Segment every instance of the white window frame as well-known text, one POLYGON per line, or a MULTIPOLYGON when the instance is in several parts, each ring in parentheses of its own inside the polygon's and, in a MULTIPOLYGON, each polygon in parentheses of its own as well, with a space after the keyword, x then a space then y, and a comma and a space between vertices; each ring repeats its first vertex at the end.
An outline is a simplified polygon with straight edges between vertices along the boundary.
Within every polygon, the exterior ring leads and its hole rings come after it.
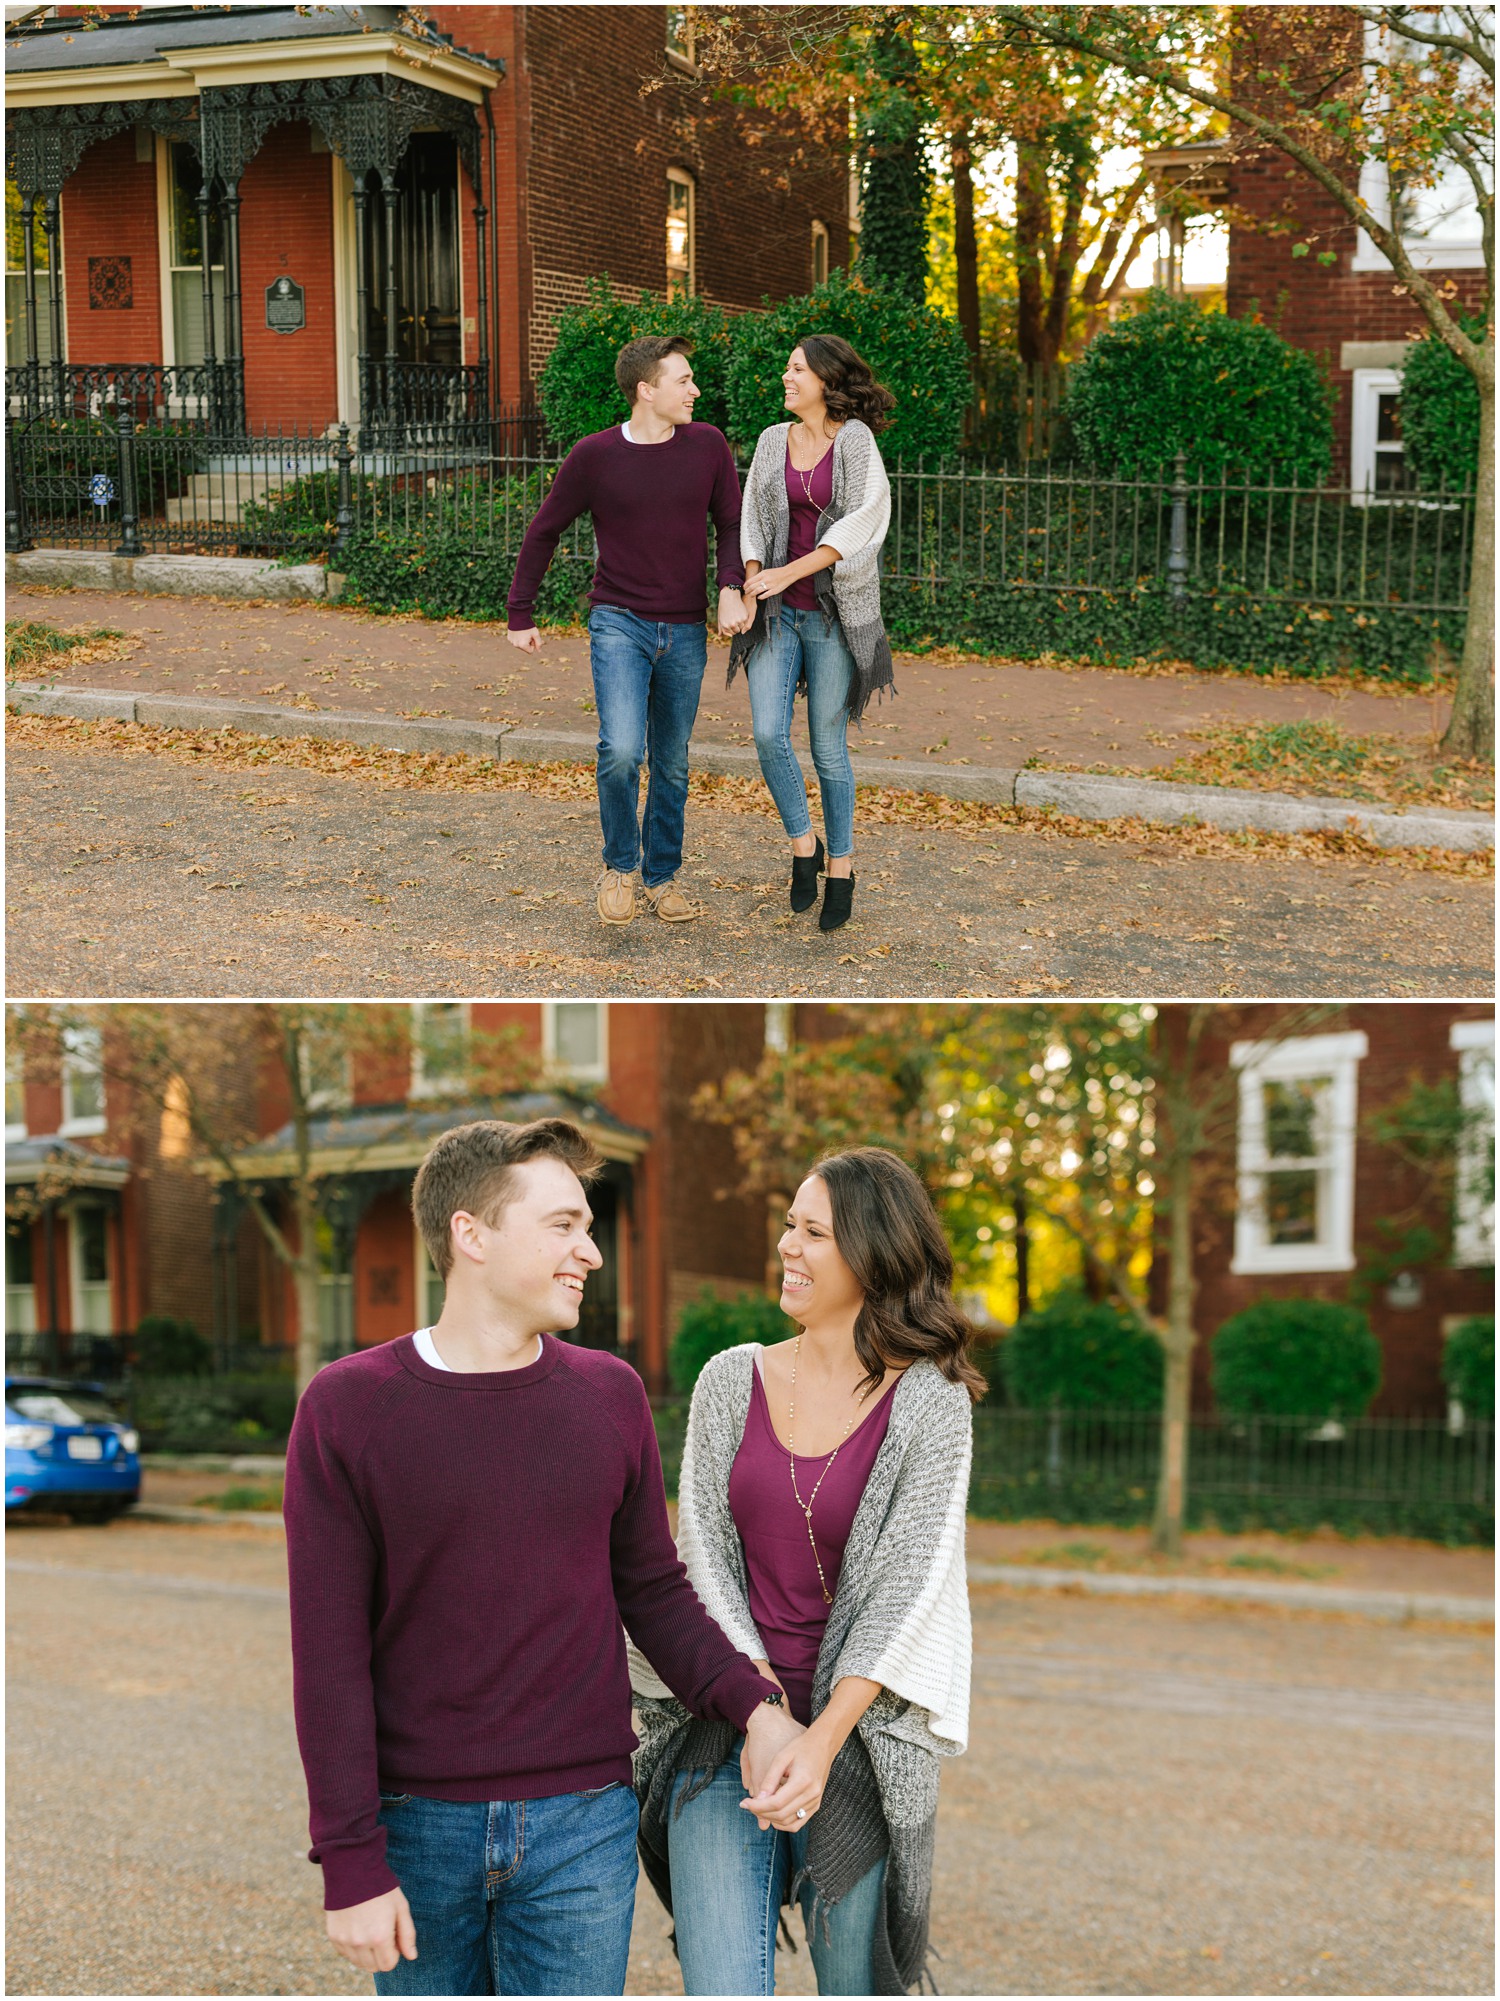
POLYGON ((439 1279, 420 1228, 414 1228, 414 1301, 417 1328, 427 1328, 436 1324, 436 1316, 430 1316, 428 1293, 430 1284, 445 1284, 439 1279))
POLYGON ((306 1036, 298 1039, 298 1058, 301 1075, 300 1082, 306 1110, 312 1113, 332 1112, 350 1109, 353 1100, 352 1054, 346 1042, 341 1051, 340 1080, 336 1085, 314 1089, 310 1082, 310 1047, 306 1036))
POLYGON ((1452 1263, 1458 1267, 1487 1267, 1495 1263, 1495 1216, 1494 1203, 1481 1200, 1472 1185, 1472 1178, 1494 1146, 1494 1106, 1495 1022, 1491 1019, 1458 1020, 1450 1025, 1450 1047, 1459 1055, 1458 1084, 1460 1103, 1465 1111, 1488 1110, 1490 1131, 1465 1129, 1457 1152, 1452 1263))
POLYGON ((99 1076, 101 1104, 104 1098, 104 1084, 102 1060, 102 1031, 97 1027, 72 1026, 63 1028, 61 1073, 63 1114, 58 1130, 60 1136, 70 1138, 98 1136, 106 1132, 107 1108, 98 1114, 75 1116, 70 1109, 73 1078, 78 1075, 95 1075, 99 1076))
MULTIPOLYGON (((684 169, 670 166, 666 169, 666 183, 685 186, 688 192, 687 213, 687 267, 685 289, 688 296, 696 296, 696 183, 693 175, 684 169)), ((676 275, 670 267, 666 267, 666 284, 669 291, 676 275)), ((665 242, 663 246, 665 260, 665 242)))
MULTIPOLYGON (((1455 160, 1450 177, 1453 187, 1461 193, 1457 211, 1472 210, 1472 227, 1462 239, 1446 243, 1425 241, 1420 234, 1402 238, 1403 247, 1414 268, 1421 270, 1482 268, 1484 262, 1482 224, 1467 175, 1455 160)), ((1359 187, 1360 198, 1374 215, 1389 225, 1391 210, 1388 172, 1384 160, 1370 159, 1362 164, 1359 187)), ((1349 268, 1356 272, 1387 272, 1394 268, 1361 226, 1349 268)), ((1381 43, 1389 31, 1370 21, 1364 27, 1365 60, 1372 63, 1384 60, 1381 43)), ((1413 59, 1420 61, 1424 52, 1419 44, 1411 44, 1413 59)), ((1439 194, 1437 189, 1423 191, 1429 199, 1439 194)), ((1440 20, 1444 8, 1434 9, 1440 20)))
POLYGON ((543 1052, 546 1068, 560 1079, 578 1083, 605 1084, 609 1075, 609 1004, 603 1001, 582 1003, 549 1001, 542 1003, 543 1052), (580 1006, 592 1006, 596 1011, 598 1034, 598 1059, 593 1065, 578 1066, 568 1063, 559 1057, 557 1039, 557 1011, 560 1006, 580 1006))
POLYGON ((785 1000, 765 1002, 764 1035, 765 1048, 784 1054, 791 1046, 793 1023, 793 1003, 785 1000))
POLYGON ((696 9, 690 5, 681 9, 667 9, 667 33, 665 43, 665 52, 668 63, 682 74, 695 78, 700 74, 696 56, 696 9), (680 43, 672 40, 670 23, 672 14, 679 11, 683 14, 683 34, 680 43))
POLYGON ((1368 1037, 1361 1031, 1267 1041, 1241 1041, 1231 1046, 1230 1063, 1239 1073, 1239 1112, 1237 1138, 1238 1199, 1231 1272, 1246 1275, 1353 1271, 1355 1264, 1353 1242, 1358 1063, 1368 1054, 1368 1037), (1319 1170, 1317 1241, 1303 1244, 1272 1244, 1266 1237, 1262 1180, 1273 1164, 1265 1150, 1264 1102, 1261 1087, 1271 1081, 1293 1082, 1327 1080, 1328 1088, 1323 1114, 1328 1124, 1316 1160, 1319 1170))
POLYGON ((452 1003, 419 1001, 411 1003, 410 1072, 409 1093, 412 1099, 455 1096, 466 1088, 468 1080, 468 1056, 471 1025, 470 1007, 467 1001, 452 1003), (464 1045, 463 1066, 459 1072, 433 1076, 427 1074, 421 1031, 425 1017, 435 1008, 458 1007, 464 1045))
POLYGON ((810 275, 813 286, 825 281, 830 271, 830 238, 828 228, 820 219, 814 218, 811 223, 810 275), (818 272, 819 250, 821 244, 823 269, 821 277, 818 272))
POLYGON ((1374 475, 1377 457, 1395 455, 1378 444, 1379 397, 1383 394, 1401 393, 1402 372, 1388 368, 1358 368, 1352 371, 1350 472, 1351 500, 1356 505, 1382 504, 1398 496, 1376 492, 1374 475))
POLYGON ((114 1259, 108 1210, 102 1203, 79 1200, 68 1206, 68 1257, 72 1332, 88 1334, 108 1334, 114 1332, 114 1259), (91 1209, 104 1216, 105 1278, 101 1281, 89 1281, 84 1278, 81 1252, 82 1236, 79 1220, 84 1209, 91 1209), (106 1308, 103 1326, 89 1326, 85 1300, 85 1286, 95 1295, 102 1291, 106 1308))

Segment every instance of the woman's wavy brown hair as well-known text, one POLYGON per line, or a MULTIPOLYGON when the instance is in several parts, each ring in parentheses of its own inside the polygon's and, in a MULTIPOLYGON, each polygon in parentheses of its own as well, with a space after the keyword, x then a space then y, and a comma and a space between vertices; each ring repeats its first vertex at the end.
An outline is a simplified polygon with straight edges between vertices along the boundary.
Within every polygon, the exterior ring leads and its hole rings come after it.
POLYGON ((877 1388, 887 1368, 903 1368, 924 1357, 933 1361, 948 1379, 963 1386, 975 1402, 986 1392, 985 1379, 967 1356, 975 1331, 952 1299, 953 1256, 927 1191, 914 1171, 894 1153, 878 1147, 858 1147, 824 1157, 812 1170, 828 1187, 835 1243, 865 1296, 853 1330, 856 1353, 867 1370, 860 1387, 877 1388))
POLYGON ((898 401, 892 392, 877 381, 870 367, 846 340, 834 335, 809 335, 797 341, 808 364, 822 384, 828 416, 838 422, 857 417, 876 434, 887 426, 898 401))

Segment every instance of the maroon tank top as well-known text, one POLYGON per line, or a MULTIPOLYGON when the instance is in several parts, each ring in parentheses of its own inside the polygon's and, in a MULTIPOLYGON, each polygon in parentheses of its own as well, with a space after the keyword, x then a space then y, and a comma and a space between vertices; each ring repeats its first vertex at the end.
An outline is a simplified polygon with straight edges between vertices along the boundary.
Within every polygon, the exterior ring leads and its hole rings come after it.
MULTIPOLYGON (((751 1612, 772 1664, 785 1688, 794 1718, 810 1725, 812 1685, 829 1608, 825 1603, 805 1517, 793 1492, 788 1452, 772 1426, 760 1367, 755 1366, 744 1434, 731 1471, 728 1490, 730 1510, 745 1551, 751 1612)), ((872 1467, 888 1427, 893 1385, 847 1438, 822 1483, 813 1506, 812 1527, 830 1596, 836 1593, 844 1549, 872 1467)), ((797 1454, 797 1484, 805 1502, 832 1455, 808 1457, 797 1454)))
MULTIPOLYGON (((801 472, 793 465, 788 444, 785 475, 790 514, 787 562, 791 563, 812 553, 817 546, 817 525, 822 512, 831 504, 833 483, 833 448, 831 444, 811 472, 801 472)), ((794 609, 810 610, 816 607, 815 579, 810 576, 798 580, 784 594, 782 603, 794 609)))

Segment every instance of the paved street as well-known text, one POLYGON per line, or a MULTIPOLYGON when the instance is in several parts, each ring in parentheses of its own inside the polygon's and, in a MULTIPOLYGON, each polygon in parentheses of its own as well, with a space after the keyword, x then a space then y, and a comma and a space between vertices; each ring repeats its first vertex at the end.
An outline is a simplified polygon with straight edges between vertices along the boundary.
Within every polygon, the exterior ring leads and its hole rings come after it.
POLYGON ((433 761, 324 745, 315 754, 244 739, 219 751, 134 725, 10 719, 8 941, 10 990, 14 997, 443 994, 628 996, 1152 994, 1321 998, 1488 995, 1493 989, 1493 887, 1476 856, 1469 874, 1428 872, 1394 858, 1347 858, 1317 845, 1243 847, 1221 834, 1100 837, 951 802, 860 824, 855 921, 831 938, 785 910, 785 844, 758 788, 738 779, 695 782, 682 881, 709 913, 692 926, 668 927, 653 917, 607 931, 592 909, 599 837, 591 773, 582 766, 498 776, 474 760, 433 761))
MULTIPOLYGON (((944 1993, 1492 1993, 1492 1639, 1472 1630, 1008 1594, 975 1591, 976 1661, 972 1748, 944 1777, 933 1920, 944 1993)), ((8 1990, 44 1993, 367 1993, 370 1988, 323 1945, 290 1714, 283 1541, 268 1529, 124 1523, 101 1529, 24 1525, 8 1531, 8 1990)), ((663 1914, 643 1886, 632 1957, 631 1992, 678 1992, 663 1914)), ((806 1954, 781 1956, 779 1992, 812 1993, 806 1954)))

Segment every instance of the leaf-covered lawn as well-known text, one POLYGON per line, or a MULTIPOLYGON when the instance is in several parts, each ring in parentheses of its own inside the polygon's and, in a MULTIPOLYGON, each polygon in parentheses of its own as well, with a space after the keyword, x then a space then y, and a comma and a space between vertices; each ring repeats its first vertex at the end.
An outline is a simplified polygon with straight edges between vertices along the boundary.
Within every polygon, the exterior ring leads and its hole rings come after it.
POLYGON ((134 649, 141 642, 117 629, 102 627, 61 628, 46 621, 19 618, 5 622, 5 663, 7 676, 56 670, 64 665, 75 666, 114 659, 134 649))

